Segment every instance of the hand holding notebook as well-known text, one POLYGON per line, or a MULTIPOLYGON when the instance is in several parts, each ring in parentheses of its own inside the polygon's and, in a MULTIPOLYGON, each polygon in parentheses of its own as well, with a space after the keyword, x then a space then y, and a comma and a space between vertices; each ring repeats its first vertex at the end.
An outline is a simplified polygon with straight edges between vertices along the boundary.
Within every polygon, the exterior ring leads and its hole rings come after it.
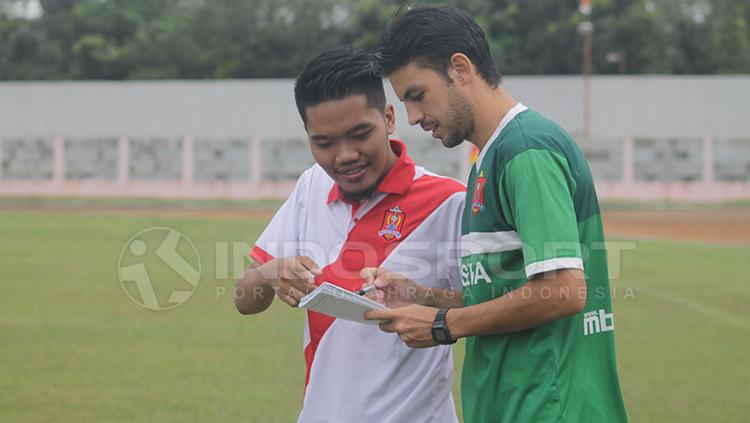
POLYGON ((299 307, 314 311, 334 317, 366 324, 376 324, 381 323, 378 321, 368 321, 363 318, 364 313, 371 310, 380 309, 389 309, 384 305, 332 284, 328 282, 325 282, 312 292, 308 294, 300 300, 299 307))

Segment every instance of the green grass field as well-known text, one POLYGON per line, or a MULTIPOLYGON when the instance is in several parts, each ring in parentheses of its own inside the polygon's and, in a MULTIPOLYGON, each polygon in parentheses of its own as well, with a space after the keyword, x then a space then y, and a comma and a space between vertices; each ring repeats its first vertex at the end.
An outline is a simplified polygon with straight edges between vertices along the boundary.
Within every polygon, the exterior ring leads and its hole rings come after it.
MULTIPOLYGON (((231 274, 224 276, 222 255, 217 273, 216 242, 238 243, 239 254, 263 230, 264 220, 174 219, 89 214, 0 211, 0 422, 223 421, 294 422, 301 404, 304 369, 302 354, 302 313, 278 303, 261 316, 241 316, 233 309, 231 291, 234 284, 231 274), (137 306, 126 294, 117 279, 120 251, 134 234, 146 228, 168 226, 185 234, 199 250, 203 276, 190 301, 169 311, 151 311, 137 306)), ((648 241, 638 241, 635 250, 622 253, 622 277, 613 281, 615 302, 619 368, 627 407, 632 422, 732 422, 749 421, 745 387, 750 370, 750 321, 749 248, 648 241)), ((156 280, 171 277, 162 268, 150 275, 156 280)), ((456 348, 456 360, 460 368, 462 348, 456 348)))

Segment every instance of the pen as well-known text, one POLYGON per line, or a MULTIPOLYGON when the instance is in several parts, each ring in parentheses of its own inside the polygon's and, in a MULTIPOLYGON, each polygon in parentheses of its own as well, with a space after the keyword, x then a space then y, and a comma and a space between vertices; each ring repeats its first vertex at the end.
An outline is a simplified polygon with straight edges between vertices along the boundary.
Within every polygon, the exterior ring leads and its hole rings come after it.
POLYGON ((364 288, 357 291, 356 292, 357 295, 363 296, 370 292, 372 292, 376 287, 374 284, 370 284, 364 288))

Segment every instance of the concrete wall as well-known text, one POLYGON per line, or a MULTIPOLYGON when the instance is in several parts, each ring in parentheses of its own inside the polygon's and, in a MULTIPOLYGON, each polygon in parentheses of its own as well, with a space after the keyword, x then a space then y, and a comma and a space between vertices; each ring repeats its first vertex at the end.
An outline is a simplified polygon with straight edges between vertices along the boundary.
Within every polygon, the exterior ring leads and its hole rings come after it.
MULTIPOLYGON (((90 82, 0 83, 0 137, 99 137, 127 135, 133 137, 172 137, 187 136, 224 139, 256 136, 279 138, 303 136, 303 128, 293 103, 293 80, 238 80, 231 81, 90 82)), ((750 91, 750 76, 647 76, 643 77, 593 77, 591 87, 592 135, 603 137, 746 137, 750 136, 750 107, 746 104, 750 91)), ((582 82, 580 77, 511 77, 505 79, 504 86, 516 99, 554 119, 571 132, 580 132, 582 119, 582 82)), ((390 100, 396 105, 399 136, 407 137, 422 134, 408 126, 404 112, 386 83, 390 100)))
MULTIPOLYGON (((29 182, 64 181, 115 183, 127 192, 134 192, 131 183, 247 183, 254 179, 258 191, 246 194, 257 197, 262 181, 286 184, 312 163, 293 98, 293 80, 250 80, 238 81, 80 82, 0 83, 0 194, 23 194, 29 182)), ((591 137, 580 138, 582 116, 581 77, 507 77, 503 85, 516 99, 554 119, 574 135, 586 153, 596 180, 603 184, 617 184, 632 177, 632 182, 655 183, 695 182, 705 180, 750 183, 750 108, 744 104, 750 92, 750 77, 594 77, 591 86, 591 137)), ((408 126, 403 106, 399 103, 386 82, 389 99, 397 106, 397 136, 406 140, 411 154, 418 162, 431 170, 463 179, 468 168, 466 151, 447 150, 419 129, 408 126)), ((37 186, 30 194, 41 192, 37 186)))

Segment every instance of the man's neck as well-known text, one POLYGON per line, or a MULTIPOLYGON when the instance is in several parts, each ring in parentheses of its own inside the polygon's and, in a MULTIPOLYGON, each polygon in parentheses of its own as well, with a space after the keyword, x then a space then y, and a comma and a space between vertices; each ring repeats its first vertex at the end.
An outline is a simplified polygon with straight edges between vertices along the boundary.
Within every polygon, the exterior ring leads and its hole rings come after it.
POLYGON ((367 201, 375 191, 377 189, 374 187, 364 192, 354 194, 350 193, 343 192, 343 197, 347 202, 352 203, 356 202, 359 203, 363 203, 367 201))
POLYGON ((503 119, 507 114, 517 103, 500 85, 494 89, 482 89, 477 92, 474 103, 474 119, 475 129, 469 141, 482 150, 503 119))

